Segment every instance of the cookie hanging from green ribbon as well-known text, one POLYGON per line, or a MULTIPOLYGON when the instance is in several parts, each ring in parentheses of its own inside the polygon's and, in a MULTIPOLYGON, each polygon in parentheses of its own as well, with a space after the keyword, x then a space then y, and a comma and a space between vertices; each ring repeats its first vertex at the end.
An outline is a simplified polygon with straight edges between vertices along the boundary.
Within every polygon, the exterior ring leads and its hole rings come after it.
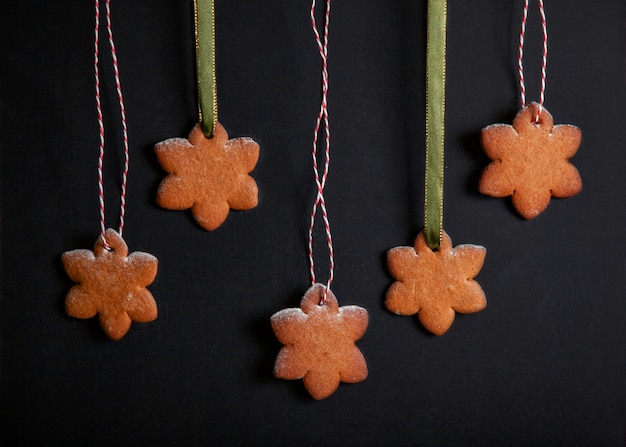
POLYGON ((424 229, 417 237, 413 247, 403 246, 390 249, 387 254, 387 266, 395 281, 387 291, 385 305, 389 311, 402 316, 417 315, 423 326, 435 335, 442 335, 450 328, 457 313, 474 313, 486 308, 486 297, 481 287, 474 279, 482 268, 487 251, 483 246, 464 244, 453 248, 451 238, 443 231, 443 203, 445 106, 446 58, 446 27, 447 5, 445 0, 428 0, 427 50, 425 192, 424 215, 424 229))
POLYGON ((218 121, 218 111, 215 54, 215 13, 213 0, 194 0, 194 19, 196 42, 196 60, 198 91, 198 108, 199 122, 192 130, 188 138, 171 138, 156 144, 155 151, 159 162, 168 175, 162 181, 157 192, 157 205, 172 210, 183 210, 191 208, 193 216, 201 227, 209 231, 215 230, 225 221, 231 209, 238 210, 250 210, 258 205, 258 186, 250 175, 259 159, 259 145, 248 137, 229 139, 226 131, 218 121))

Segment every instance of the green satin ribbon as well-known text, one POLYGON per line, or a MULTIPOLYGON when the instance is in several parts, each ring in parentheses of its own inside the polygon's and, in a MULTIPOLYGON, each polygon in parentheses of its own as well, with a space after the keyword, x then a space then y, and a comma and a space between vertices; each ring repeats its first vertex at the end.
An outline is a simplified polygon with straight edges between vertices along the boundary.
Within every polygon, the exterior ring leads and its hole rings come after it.
POLYGON ((210 139, 213 135, 217 121, 217 96, 216 79, 215 56, 215 25, 214 0, 194 0, 195 40, 196 38, 196 59, 198 98, 199 118, 205 136, 210 139))
POLYGON ((428 0, 427 48, 426 73, 426 163, 425 174, 425 209, 424 213, 425 221, 425 238, 429 247, 434 250, 439 249, 441 243, 443 231, 443 190, 444 168, 444 135, 445 101, 446 40, 446 26, 447 0, 428 0))

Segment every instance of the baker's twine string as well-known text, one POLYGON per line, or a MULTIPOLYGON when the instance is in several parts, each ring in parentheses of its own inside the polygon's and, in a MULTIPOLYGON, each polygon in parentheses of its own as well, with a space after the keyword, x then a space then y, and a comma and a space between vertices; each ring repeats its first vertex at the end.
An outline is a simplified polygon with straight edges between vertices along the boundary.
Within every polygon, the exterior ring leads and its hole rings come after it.
MULTIPOLYGON (((541 85, 539 107, 534 122, 536 124, 538 123, 543 107, 545 97, 546 81, 547 51, 547 25, 543 0, 538 0, 541 18, 543 35, 543 50, 541 74, 541 85)), ((523 50, 529 4, 529 0, 524 0, 524 6, 520 31, 519 48, 518 67, 521 92, 521 105, 523 109, 526 105, 526 95, 523 62, 523 50)))
MULTIPOLYGON (((103 164, 105 152, 105 137, 104 122, 102 110, 100 88, 99 63, 99 37, 100 15, 100 4, 99 0, 95 0, 95 25, 94 58, 95 82, 97 115, 99 128, 99 136, 98 181, 101 235, 103 246, 108 250, 112 250, 106 240, 105 209, 103 182, 103 164)), ((124 165, 122 175, 120 206, 119 236, 122 236, 125 220, 126 196, 127 181, 129 166, 129 148, 126 119, 124 103, 121 86, 118 60, 112 33, 110 7, 110 0, 105 0, 106 18, 106 23, 108 35, 108 39, 112 58, 116 89, 119 101, 123 134, 124 156, 124 165)))
POLYGON ((322 62, 322 97, 320 109, 316 122, 315 130, 312 148, 313 169, 317 191, 311 214, 308 235, 308 255, 312 285, 316 283, 313 249, 313 230, 318 206, 320 207, 325 228, 330 261, 329 268, 329 276, 324 295, 321 299, 320 306, 325 304, 334 276, 334 253, 330 225, 323 192, 328 174, 330 157, 330 134, 327 101, 327 95, 329 86, 327 64, 328 31, 331 0, 326 0, 324 17, 323 42, 315 19, 316 0, 312 0, 310 14, 312 25, 322 62), (318 137, 323 119, 324 125, 325 155, 323 172, 320 178, 317 154, 318 137))

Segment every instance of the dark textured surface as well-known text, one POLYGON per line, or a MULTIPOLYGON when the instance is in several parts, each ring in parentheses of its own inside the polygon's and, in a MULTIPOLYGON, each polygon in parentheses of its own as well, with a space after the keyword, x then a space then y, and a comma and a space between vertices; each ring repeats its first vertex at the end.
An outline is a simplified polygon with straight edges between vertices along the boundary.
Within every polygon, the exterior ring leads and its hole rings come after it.
MULTIPOLYGON (((99 234, 96 167, 98 143, 93 71, 93 6, 91 2, 13 2, 0 7, 0 133, 2 180, 2 354, 0 442, 3 446, 223 445, 622 446, 626 416, 626 131, 625 6, 623 0, 547 2, 549 46, 546 105, 558 123, 573 123, 584 132, 581 146, 573 161, 582 176, 583 193, 565 200, 553 199, 544 213, 528 222, 517 215, 509 202, 477 193, 478 174, 490 162, 479 147, 480 130, 491 123, 510 123, 519 109, 515 54, 522 1, 449 2, 444 228, 457 244, 472 243, 487 247, 485 264, 477 279, 487 295, 488 307, 475 315, 459 315, 449 333, 437 338, 424 332, 415 318, 397 317, 384 309, 384 295, 393 280, 385 268, 385 252, 392 247, 411 244, 423 225, 425 1, 336 1, 332 7, 329 53, 332 162, 326 193, 335 244, 337 269, 333 290, 341 304, 367 307, 371 323, 359 346, 367 361, 370 375, 362 384, 344 385, 321 403, 310 398, 301 384, 272 378, 272 366, 281 345, 272 334, 269 317, 280 309, 297 306, 309 283, 305 246, 308 217, 315 193, 309 150, 320 97, 320 62, 310 25, 308 1, 217 1, 217 70, 220 119, 231 137, 250 136, 261 145, 261 158, 252 174, 259 186, 258 208, 231 213, 223 226, 209 234, 198 227, 187 212, 167 211, 155 206, 156 189, 164 174, 155 158, 153 144, 171 137, 185 137, 194 124, 196 111, 192 2, 157 1, 113 3, 113 22, 128 117, 131 158, 125 238, 131 251, 146 251, 159 258, 159 273, 150 288, 159 305, 159 320, 135 326, 119 343, 108 340, 95 322, 66 317, 62 303, 72 283, 63 272, 60 255, 66 250, 91 247, 99 234)), ((108 154, 105 169, 108 225, 114 227, 123 147, 109 56, 102 39, 102 75, 108 154)), ((541 36, 536 3, 530 14, 525 58, 528 100, 539 99, 541 36)), ((318 280, 327 276, 322 226, 317 228, 318 280)))

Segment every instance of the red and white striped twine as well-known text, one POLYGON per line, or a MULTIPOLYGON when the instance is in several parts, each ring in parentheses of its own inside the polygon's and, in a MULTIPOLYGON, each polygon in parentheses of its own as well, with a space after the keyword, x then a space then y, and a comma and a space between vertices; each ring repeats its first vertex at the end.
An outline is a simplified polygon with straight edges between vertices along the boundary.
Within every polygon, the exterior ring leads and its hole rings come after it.
MULTIPOLYGON (((538 123, 543 107, 545 97, 546 79, 547 53, 547 25, 543 0, 538 0, 542 24, 543 36, 543 50, 541 76, 541 85, 539 106, 537 114, 533 123, 538 123)), ((526 104, 526 94, 524 76, 524 71, 522 62, 523 58, 523 50, 529 4, 529 0, 524 0, 524 6, 521 25, 519 44, 519 48, 518 67, 521 91, 521 105, 523 109, 526 104)))
MULTIPOLYGON (((104 246, 107 250, 111 249, 106 240, 105 235, 106 230, 105 219, 105 209, 103 179, 103 164, 105 152, 105 139, 104 122, 101 103, 99 65, 99 36, 100 14, 100 4, 99 0, 95 0, 95 30, 94 53, 95 84, 97 115, 99 130, 98 182, 100 217, 101 236, 104 246)), ((120 206, 120 214, 119 233, 121 237, 124 228, 126 201, 126 191, 129 166, 129 149, 125 109, 120 80, 119 67, 112 33, 110 7, 110 0, 105 0, 106 15, 108 39, 111 52, 117 93, 120 107, 121 118, 123 133, 124 155, 124 165, 122 175, 120 206)))
POLYGON ((328 32, 331 0, 326 0, 324 19, 323 42, 318 31, 315 15, 316 0, 312 0, 310 14, 312 25, 322 62, 322 97, 320 109, 316 122, 315 130, 312 148, 313 169, 317 188, 317 193, 312 210, 308 235, 308 255, 312 285, 316 283, 313 250, 313 231, 318 205, 321 208, 329 252, 329 277, 324 294, 319 305, 325 304, 334 276, 334 253, 330 226, 325 199, 323 193, 329 169, 330 155, 330 133, 327 103, 327 95, 329 86, 327 65, 328 45, 328 32), (318 137, 322 118, 324 122, 325 155, 323 172, 320 178, 317 156, 318 137))

